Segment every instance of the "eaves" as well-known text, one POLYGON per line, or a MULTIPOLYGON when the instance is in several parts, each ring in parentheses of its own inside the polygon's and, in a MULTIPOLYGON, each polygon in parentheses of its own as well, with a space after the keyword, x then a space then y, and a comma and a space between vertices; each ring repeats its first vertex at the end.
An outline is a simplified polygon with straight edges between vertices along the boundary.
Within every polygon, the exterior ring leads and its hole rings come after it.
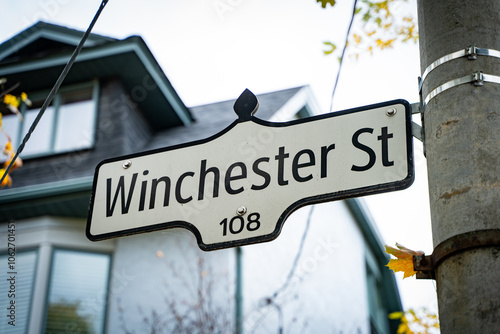
POLYGON ((91 194, 93 176, 48 183, 11 189, 3 189, 0 193, 0 222, 8 221, 13 219, 17 220, 46 215, 74 217, 86 217, 91 194))
MULTIPOLYGON (((114 75, 120 77, 124 84, 129 90, 129 95, 133 95, 134 89, 139 88, 143 90, 147 89, 147 96, 138 98, 136 102, 141 108, 156 130, 166 127, 178 125, 189 125, 193 120, 188 108, 183 103, 147 46, 139 36, 133 36, 126 39, 107 43, 92 47, 84 48, 78 56, 72 69, 68 75, 67 81, 90 76, 97 77, 114 75), (167 115, 170 111, 175 115, 167 115), (146 85, 144 77, 148 79, 146 85)), ((40 58, 35 58, 18 62, 0 62, 0 71, 3 77, 13 77, 26 84, 30 89, 30 78, 35 78, 39 81, 47 77, 47 73, 53 75, 60 72, 71 56, 68 52, 40 58)))

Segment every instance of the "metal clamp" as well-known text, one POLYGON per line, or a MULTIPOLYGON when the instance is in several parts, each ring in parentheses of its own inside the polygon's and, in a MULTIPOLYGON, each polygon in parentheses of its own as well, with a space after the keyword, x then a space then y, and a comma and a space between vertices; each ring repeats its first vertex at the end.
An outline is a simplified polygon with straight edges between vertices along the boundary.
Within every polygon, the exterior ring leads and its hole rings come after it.
POLYGON ((428 66, 424 71, 420 79, 419 86, 419 92, 421 91, 424 81, 428 74, 437 67, 445 63, 455 59, 467 56, 468 60, 476 60, 478 56, 490 56, 500 58, 500 51, 492 49, 479 48, 474 46, 469 46, 463 50, 457 51, 444 56, 435 61, 428 66))
POLYGON ((444 91, 456 86, 467 83, 472 83, 476 86, 483 86, 484 82, 489 82, 496 83, 500 84, 500 76, 497 76, 489 74, 485 74, 481 71, 476 71, 470 75, 449 81, 439 86, 433 90, 427 95, 423 101, 423 109, 427 105, 430 100, 436 96, 444 91))
POLYGON ((482 86, 485 82, 500 83, 500 77, 495 75, 485 74, 480 71, 474 72, 471 76, 467 76, 444 83, 433 90, 423 99, 422 94, 422 88, 425 80, 429 73, 437 67, 445 63, 458 58, 466 56, 469 60, 476 60, 480 56, 488 56, 500 58, 500 51, 491 49, 481 48, 474 46, 470 46, 464 49, 454 52, 440 58, 429 65, 424 71, 421 77, 419 77, 418 88, 420 99, 420 106, 414 109, 421 113, 422 127, 412 123, 412 129, 413 135, 424 143, 424 155, 426 155, 426 148, 424 140, 424 131, 423 127, 425 126, 424 117, 425 108, 430 100, 442 92, 448 89, 458 85, 471 82, 477 86, 482 86))
POLYGON ((500 229, 491 229, 485 230, 474 231, 457 235, 440 243, 434 250, 431 255, 421 255, 413 256, 413 266, 415 271, 417 271, 416 278, 419 279, 435 279, 435 270, 442 261, 451 256, 474 248, 495 247, 500 247, 500 229))

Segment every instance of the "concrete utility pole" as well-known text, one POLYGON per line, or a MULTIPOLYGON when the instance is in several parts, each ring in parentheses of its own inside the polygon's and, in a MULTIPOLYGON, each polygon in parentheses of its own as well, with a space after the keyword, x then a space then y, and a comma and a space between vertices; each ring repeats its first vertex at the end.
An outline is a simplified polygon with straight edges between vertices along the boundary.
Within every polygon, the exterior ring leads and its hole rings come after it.
POLYGON ((441 333, 500 333, 500 51, 500 0, 418 0, 421 68, 422 74, 431 66, 423 81, 422 98, 428 102, 424 112, 424 125, 434 251, 424 262, 430 263, 429 275, 436 278, 441 333), (479 47, 465 51, 471 45, 479 47))

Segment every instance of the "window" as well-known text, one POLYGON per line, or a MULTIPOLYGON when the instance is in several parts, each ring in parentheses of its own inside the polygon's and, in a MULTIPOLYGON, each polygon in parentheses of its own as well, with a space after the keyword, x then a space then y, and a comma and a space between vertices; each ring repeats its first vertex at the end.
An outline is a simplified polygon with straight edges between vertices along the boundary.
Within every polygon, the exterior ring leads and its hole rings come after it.
POLYGON ((383 302, 381 293, 382 289, 382 275, 377 267, 375 258, 369 250, 366 251, 366 274, 368 298, 370 319, 371 334, 378 334, 389 333, 388 320, 388 315, 383 302))
MULTIPOLYGON (((51 104, 46 110, 22 153, 22 157, 26 158, 66 152, 93 147, 96 120, 98 87, 97 82, 91 82, 61 89, 55 96, 51 104)), ((16 149, 28 131, 40 110, 49 92, 28 94, 33 103, 29 110, 25 104, 20 108, 24 118, 23 122, 15 115, 5 115, 2 121, 5 133, 9 135, 13 145, 16 149)), ((0 145, 4 145, 7 137, 3 136, 0 140, 0 145)))
POLYGON ((301 119, 306 118, 311 116, 312 114, 310 110, 310 109, 306 103, 296 114, 295 113, 294 119, 301 119))
POLYGON ((6 278, 2 274, 2 280, 0 280, 0 290, 2 294, 0 300, 0 307, 2 310, 2 320, 0 323, 0 333, 27 333, 28 329, 30 312, 31 300, 33 293, 33 286, 35 275, 37 259, 37 251, 33 250, 32 251, 16 252, 14 261, 16 266, 12 270, 15 274, 10 275, 11 270, 6 269, 9 262, 9 255, 0 255, 0 262, 4 271, 6 278), (14 301, 14 327, 7 322, 12 321, 9 317, 10 310, 4 315, 3 313, 11 307, 11 301, 14 301), (13 278, 13 292, 11 292, 11 282, 8 278, 13 278))
POLYGON ((107 254, 93 253, 56 249, 53 254, 51 277, 49 286, 45 319, 45 333, 103 333, 104 331, 110 261, 110 256, 107 254))

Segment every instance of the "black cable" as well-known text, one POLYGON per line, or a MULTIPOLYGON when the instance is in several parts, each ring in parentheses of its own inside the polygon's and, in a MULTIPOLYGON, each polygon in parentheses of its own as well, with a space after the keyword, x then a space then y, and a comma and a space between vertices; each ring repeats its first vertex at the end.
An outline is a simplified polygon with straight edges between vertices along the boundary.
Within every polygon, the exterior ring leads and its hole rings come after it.
POLYGON ((46 99, 27 133, 23 139, 22 143, 19 146, 15 155, 11 160, 0 180, 1 185, 5 178, 8 174, 12 166, 24 148, 26 143, 27 143, 48 106, 49 106, 60 87, 65 78, 72 66, 76 58, 82 49, 84 44, 91 32, 97 20, 108 1, 109 0, 102 0, 101 4, 92 21, 72 55, 46 99))
MULTIPOLYGON (((265 306, 273 306, 277 309, 278 313, 279 321, 278 333, 283 333, 283 316, 281 308, 275 301, 279 294, 287 288, 293 277, 295 273, 300 258, 302 254, 305 241, 307 237, 315 205, 311 205, 311 207, 307 217, 306 226, 302 235, 299 247, 297 252, 293 263, 286 280, 284 284, 271 295, 271 297, 264 298, 265 306)), ((251 332, 252 334, 255 330, 256 326, 256 324, 251 332)))
POLYGON ((286 289, 294 275, 300 258, 302 253, 305 242, 309 229, 313 211, 315 206, 313 205, 312 204, 308 214, 305 230, 304 230, 298 250, 292 266, 285 282, 272 296, 273 299, 276 299, 279 294, 286 289))
POLYGON ((350 33, 356 13, 357 0, 354 1, 352 16, 347 30, 344 47, 343 48, 340 59, 339 67, 333 89, 331 97, 330 111, 332 111, 333 107, 333 101, 336 90, 339 80, 341 70, 344 58, 345 53, 348 45, 348 41, 350 33))

